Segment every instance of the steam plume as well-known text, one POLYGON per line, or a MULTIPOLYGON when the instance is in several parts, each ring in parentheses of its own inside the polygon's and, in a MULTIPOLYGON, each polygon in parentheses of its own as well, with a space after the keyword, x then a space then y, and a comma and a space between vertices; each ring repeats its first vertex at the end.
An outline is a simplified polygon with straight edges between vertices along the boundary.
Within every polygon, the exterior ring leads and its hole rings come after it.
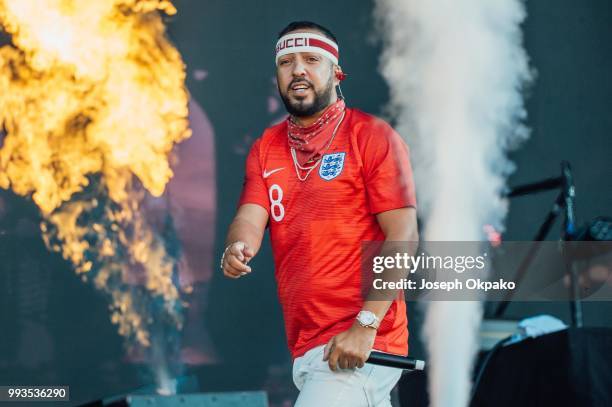
MULTIPOLYGON (((483 225, 490 224, 502 230, 508 203, 499 195, 512 168, 505 151, 517 145, 528 136, 528 130, 522 123, 526 116, 520 89, 531 79, 527 56, 522 47, 521 23, 525 17, 524 5, 518 0, 376 0, 375 13, 384 44, 380 65, 391 91, 390 111, 397 121, 397 128, 410 145, 419 202, 419 214, 424 226, 423 238, 427 241, 483 241, 483 225)), ((429 362, 429 390, 433 406, 466 406, 470 392, 470 373, 477 346, 477 335, 482 306, 477 302, 437 302, 428 305, 424 334, 429 362)))

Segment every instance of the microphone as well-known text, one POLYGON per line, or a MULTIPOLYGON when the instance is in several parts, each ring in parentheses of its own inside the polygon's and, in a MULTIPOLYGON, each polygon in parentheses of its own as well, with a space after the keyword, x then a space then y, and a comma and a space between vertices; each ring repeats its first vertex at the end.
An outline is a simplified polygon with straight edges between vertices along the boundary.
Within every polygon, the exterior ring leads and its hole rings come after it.
POLYGON ((575 224, 575 209, 574 205, 575 201, 575 188, 571 168, 569 162, 563 160, 561 164, 563 182, 562 186, 563 190, 563 195, 565 206, 565 223, 564 227, 567 240, 571 240, 574 236, 576 231, 575 224))
POLYGON ((424 370, 425 366, 425 361, 413 358, 384 353, 375 351, 372 351, 366 363, 376 364, 376 365, 412 370, 424 370))

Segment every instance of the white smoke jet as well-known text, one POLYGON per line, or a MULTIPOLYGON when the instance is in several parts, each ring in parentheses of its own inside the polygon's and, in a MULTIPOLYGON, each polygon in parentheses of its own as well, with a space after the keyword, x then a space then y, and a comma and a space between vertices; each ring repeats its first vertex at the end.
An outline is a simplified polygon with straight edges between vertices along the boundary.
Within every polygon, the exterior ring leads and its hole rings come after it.
MULTIPOLYGON (((490 224, 501 230, 507 210, 507 202, 499 195, 513 167, 505 153, 528 137, 528 130, 522 123, 526 115, 520 90, 532 79, 527 56, 522 47, 521 23, 526 16, 522 1, 515 0, 376 0, 375 13, 384 48, 380 63, 381 70, 390 87, 390 110, 397 122, 397 128, 411 146, 419 206, 419 215, 424 224, 423 238, 427 241, 479 241, 483 239, 483 225, 490 224)), ((433 406, 466 406, 469 401, 471 385, 470 375, 477 346, 477 335, 482 311, 480 302, 448 302, 436 301, 428 306, 423 336, 428 350, 430 399, 433 406)))

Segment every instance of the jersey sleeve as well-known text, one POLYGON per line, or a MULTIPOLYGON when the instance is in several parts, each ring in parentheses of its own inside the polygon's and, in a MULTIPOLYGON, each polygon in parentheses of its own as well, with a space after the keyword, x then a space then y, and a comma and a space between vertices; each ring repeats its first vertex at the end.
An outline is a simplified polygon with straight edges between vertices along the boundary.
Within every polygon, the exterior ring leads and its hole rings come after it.
POLYGON ((413 174, 409 157, 409 149, 405 142, 394 129, 382 120, 376 120, 373 124, 363 129, 367 134, 362 135, 363 144, 362 155, 364 175, 368 203, 371 214, 375 214, 394 209, 406 207, 416 207, 416 198, 413 174))
POLYGON ((251 203, 256 204, 261 206, 269 212, 269 202, 267 190, 265 182, 264 182, 260 159, 261 138, 255 141, 252 146, 247 157, 245 169, 245 175, 241 195, 239 201, 239 206, 244 204, 251 203))

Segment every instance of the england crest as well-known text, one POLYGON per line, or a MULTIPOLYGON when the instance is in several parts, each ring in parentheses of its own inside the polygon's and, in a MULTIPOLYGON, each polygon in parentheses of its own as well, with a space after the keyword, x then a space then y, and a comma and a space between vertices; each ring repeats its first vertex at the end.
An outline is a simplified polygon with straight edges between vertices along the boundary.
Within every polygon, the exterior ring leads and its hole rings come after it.
POLYGON ((320 177, 324 180, 329 181, 337 177, 342 171, 344 164, 345 156, 345 152, 335 153, 325 154, 321 159, 321 163, 319 169, 319 173, 320 177))

